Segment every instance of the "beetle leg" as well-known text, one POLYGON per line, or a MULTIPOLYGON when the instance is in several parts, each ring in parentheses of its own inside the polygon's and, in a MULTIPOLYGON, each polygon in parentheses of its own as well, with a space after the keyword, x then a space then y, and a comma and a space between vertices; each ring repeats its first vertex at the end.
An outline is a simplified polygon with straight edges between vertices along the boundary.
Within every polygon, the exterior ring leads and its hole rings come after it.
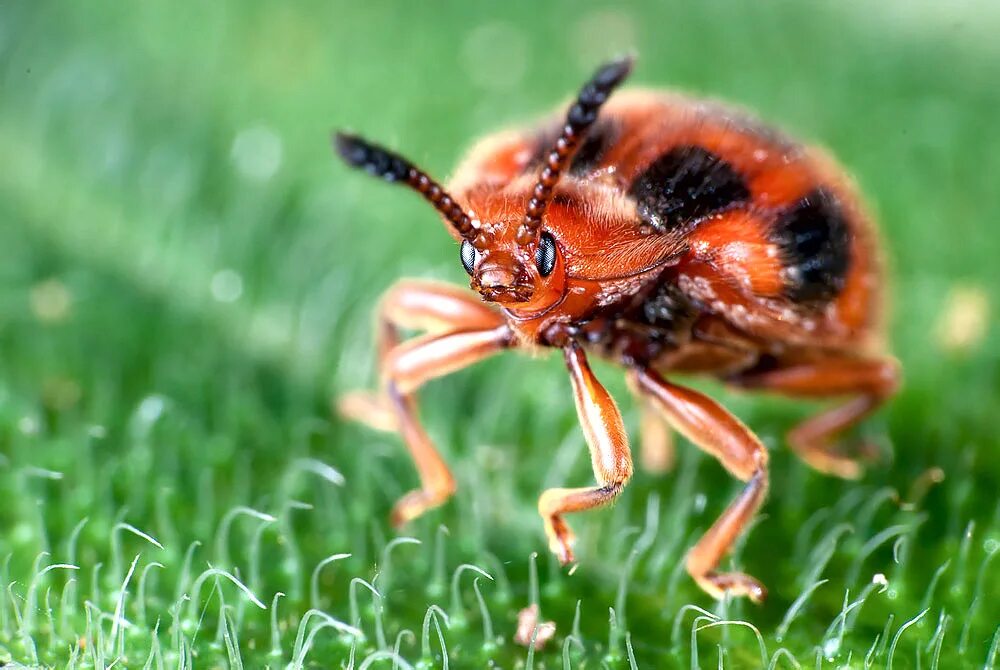
POLYGON ((760 372, 749 371, 730 380, 740 387, 768 390, 799 397, 855 396, 848 402, 824 411, 801 423, 788 433, 788 442, 795 453, 810 466, 822 472, 846 478, 858 478, 863 470, 857 461, 839 453, 833 438, 874 411, 894 393, 899 384, 899 367, 894 360, 837 359, 797 365, 760 372))
POLYGON ((455 490, 454 479, 448 467, 419 422, 415 391, 424 382, 467 366, 511 345, 513 338, 501 315, 456 287, 425 281, 405 280, 396 284, 382 300, 377 323, 377 343, 383 390, 381 394, 354 392, 341 397, 337 405, 342 415, 381 429, 400 432, 411 454, 420 477, 421 487, 407 494, 396 503, 392 512, 392 523, 400 525, 445 502, 455 490), (400 343, 400 328, 429 331, 429 334, 400 343))
POLYGON ((392 523, 401 525, 442 504, 454 493, 455 483, 451 472, 420 424, 413 392, 428 380, 445 375, 472 364, 511 345, 514 340, 510 330, 505 324, 490 330, 457 331, 440 335, 425 335, 400 344, 386 354, 384 362, 385 387, 387 396, 395 413, 399 430, 414 460, 421 482, 421 488, 410 492, 397 502, 392 511, 392 523))
POLYGON ((584 351, 573 341, 564 348, 565 359, 570 374, 578 416, 589 448, 597 486, 580 488, 555 488, 544 491, 538 502, 539 512, 543 518, 550 548, 564 566, 574 560, 572 545, 576 537, 562 516, 567 513, 589 510, 609 503, 621 492, 634 471, 627 436, 619 410, 614 400, 591 372, 584 351))
POLYGON ((672 470, 675 460, 675 448, 673 432, 656 407, 641 391, 635 384, 631 376, 627 378, 629 387, 637 402, 640 414, 640 462, 644 470, 653 474, 663 474, 672 470))
POLYGON ((727 594, 750 597, 756 603, 766 598, 766 590, 760 582, 747 574, 717 572, 718 565, 756 513, 765 498, 768 486, 768 453, 760 440, 740 421, 712 399, 696 391, 670 383, 653 370, 642 368, 630 372, 634 382, 661 411, 674 428, 697 446, 716 457, 729 472, 747 485, 687 555, 687 570, 705 591, 717 598, 727 594))
MULTIPOLYGON (((389 352, 400 343, 400 329, 439 333, 463 329, 491 329, 504 323, 503 316, 460 287, 438 282, 411 279, 398 281, 382 296, 377 314, 376 343, 380 371, 385 368, 385 360, 389 352)), ((393 405, 387 393, 375 393, 367 391, 351 391, 337 398, 337 412, 345 418, 365 424, 374 429, 392 432, 399 430, 393 405)))

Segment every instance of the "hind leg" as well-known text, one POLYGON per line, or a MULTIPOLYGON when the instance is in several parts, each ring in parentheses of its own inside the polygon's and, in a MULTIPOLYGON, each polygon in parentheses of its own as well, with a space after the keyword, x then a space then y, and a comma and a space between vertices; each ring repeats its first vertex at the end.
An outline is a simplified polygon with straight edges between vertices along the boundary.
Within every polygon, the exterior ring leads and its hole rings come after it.
POLYGON ((847 402, 824 411, 804 421, 788 433, 788 442, 793 451, 810 466, 825 473, 851 479, 860 477, 862 469, 857 460, 843 454, 835 439, 841 433, 856 424, 883 404, 898 388, 900 375, 898 363, 892 359, 860 359, 845 358, 818 361, 758 372, 750 371, 728 379, 730 383, 742 388, 772 391, 796 397, 820 398, 849 397, 847 402))

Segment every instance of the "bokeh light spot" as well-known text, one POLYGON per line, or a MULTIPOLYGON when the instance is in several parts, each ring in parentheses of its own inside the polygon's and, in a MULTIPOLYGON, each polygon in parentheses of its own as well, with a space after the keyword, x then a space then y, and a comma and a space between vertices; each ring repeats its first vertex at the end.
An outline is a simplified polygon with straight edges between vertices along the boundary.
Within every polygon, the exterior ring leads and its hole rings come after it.
POLYGON ((30 292, 30 304, 32 312, 38 320, 47 323, 58 323, 63 321, 69 316, 72 300, 70 292, 62 282, 56 279, 50 279, 33 286, 30 292))
POLYGON ((977 348, 984 340, 988 331, 990 307, 989 298, 985 290, 981 286, 957 285, 950 290, 937 323, 937 341, 941 349, 951 353, 967 353, 977 348))
POLYGON ((520 29, 511 24, 503 22, 489 22, 472 29, 465 38, 462 49, 462 62, 470 79, 477 85, 487 90, 503 90, 513 88, 522 81, 527 69, 529 47, 526 38, 520 29))
POLYGON ((246 178, 264 182, 274 176, 281 166, 283 158, 283 143, 280 137, 271 129, 262 125, 258 125, 245 129, 238 133, 232 145, 231 158, 238 172, 246 178))
POLYGON ((212 276, 210 284, 210 290, 214 299, 220 302, 227 303, 231 303, 237 301, 241 296, 243 292, 243 280, 241 275, 233 269, 224 269, 217 272, 212 276))
POLYGON ((636 22, 632 15, 620 9, 601 9, 584 14, 576 23, 574 27, 575 38, 570 42, 576 46, 575 54, 579 65, 587 70, 595 68, 600 61, 613 57, 636 52, 638 47, 636 22))

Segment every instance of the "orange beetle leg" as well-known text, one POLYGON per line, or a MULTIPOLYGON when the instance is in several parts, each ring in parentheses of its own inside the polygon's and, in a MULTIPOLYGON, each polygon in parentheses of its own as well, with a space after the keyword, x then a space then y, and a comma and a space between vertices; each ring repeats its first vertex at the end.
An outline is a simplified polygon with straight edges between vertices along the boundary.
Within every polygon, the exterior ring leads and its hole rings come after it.
POLYGON ((640 414, 640 446, 639 461, 645 471, 654 474, 664 474, 672 470, 675 463, 675 442, 673 432, 657 408, 641 391, 634 382, 633 377, 628 376, 628 385, 637 402, 640 414))
POLYGON ((398 431, 402 436, 414 460, 422 487, 407 494, 396 503, 392 512, 392 523, 400 525, 443 503, 454 493, 455 483, 451 472, 419 422, 417 404, 413 393, 426 381, 461 369, 512 345, 513 337, 500 315, 456 287, 424 281, 403 281, 394 286, 383 299, 378 320, 378 350, 384 393, 353 392, 340 397, 338 405, 341 414, 380 429, 398 431), (431 333, 400 343, 399 328, 421 329, 431 333))
MULTIPOLYGON (((400 329, 437 333, 476 328, 489 329, 502 325, 504 321, 501 315, 483 303, 478 297, 459 287, 434 281, 405 279, 396 283, 383 295, 377 312, 376 339, 379 369, 383 371, 388 353, 400 343, 400 329)), ((397 433, 396 413, 387 394, 360 390, 345 393, 337 398, 335 409, 343 418, 365 424, 373 429, 397 433)))
POLYGON ((846 403, 824 411, 793 428, 788 435, 788 442, 793 451, 807 464, 819 471, 844 478, 852 479, 860 477, 862 469, 858 461, 840 453, 833 438, 877 409, 895 392, 899 384, 899 366, 894 360, 834 359, 776 369, 758 373, 750 372, 729 380, 740 387, 768 390, 799 397, 813 397, 856 396, 846 403))
POLYGON ((621 416, 616 403, 592 373, 583 350, 574 342, 564 348, 566 363, 569 370, 578 414, 590 452, 597 486, 580 488, 557 488, 546 490, 538 500, 538 509, 543 518, 550 547, 564 566, 574 561, 573 545, 575 536, 562 516, 567 513, 589 510, 609 503, 619 495, 634 471, 627 437, 621 416))
POLYGON ((634 384, 652 400, 675 429, 700 448, 716 457, 729 472, 746 483, 745 488, 690 551, 687 557, 687 570, 704 590, 718 599, 727 594, 748 597, 759 603, 766 598, 766 589, 757 579, 742 573, 724 573, 716 571, 720 562, 751 521, 765 498, 768 486, 767 462, 768 456, 766 449, 756 436, 741 422, 712 399, 696 391, 672 384, 650 369, 639 369, 630 373, 634 384))

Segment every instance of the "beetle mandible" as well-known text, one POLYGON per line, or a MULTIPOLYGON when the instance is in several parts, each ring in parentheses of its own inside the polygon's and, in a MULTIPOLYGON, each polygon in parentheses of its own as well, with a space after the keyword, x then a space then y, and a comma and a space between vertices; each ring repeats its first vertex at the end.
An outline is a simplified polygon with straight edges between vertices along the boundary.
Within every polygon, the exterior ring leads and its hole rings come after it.
POLYGON ((697 583, 714 598, 729 594, 763 601, 766 588, 749 574, 720 572, 719 564, 761 506, 768 489, 768 452, 755 434, 711 397, 667 379, 673 373, 710 375, 738 388, 770 391, 798 397, 845 399, 789 431, 788 444, 806 463, 823 472, 846 478, 859 477, 861 469, 834 438, 880 406, 898 388, 898 365, 881 344, 881 275, 875 230, 849 178, 825 154, 794 141, 725 105, 659 91, 614 91, 632 71, 631 57, 603 65, 583 87, 566 112, 533 128, 489 136, 472 150, 446 189, 402 156, 353 135, 337 133, 334 148, 348 164, 417 191, 435 207, 460 245, 460 259, 480 300, 455 286, 404 279, 387 291, 378 312, 377 346, 383 386, 379 395, 351 393, 340 400, 343 414, 401 434, 415 462, 422 485, 395 503, 391 519, 399 525, 445 502, 455 490, 454 476, 419 423, 415 393, 423 383, 507 349, 561 348, 597 481, 593 487, 547 489, 537 502, 551 549, 563 564, 572 563, 574 535, 564 516, 608 504, 618 496, 634 471, 629 443, 618 406, 589 368, 588 354, 621 364, 642 411, 642 461, 662 465, 671 460, 668 426, 719 460, 745 487, 687 555, 686 568, 697 583), (426 333, 402 342, 402 328, 426 333))

